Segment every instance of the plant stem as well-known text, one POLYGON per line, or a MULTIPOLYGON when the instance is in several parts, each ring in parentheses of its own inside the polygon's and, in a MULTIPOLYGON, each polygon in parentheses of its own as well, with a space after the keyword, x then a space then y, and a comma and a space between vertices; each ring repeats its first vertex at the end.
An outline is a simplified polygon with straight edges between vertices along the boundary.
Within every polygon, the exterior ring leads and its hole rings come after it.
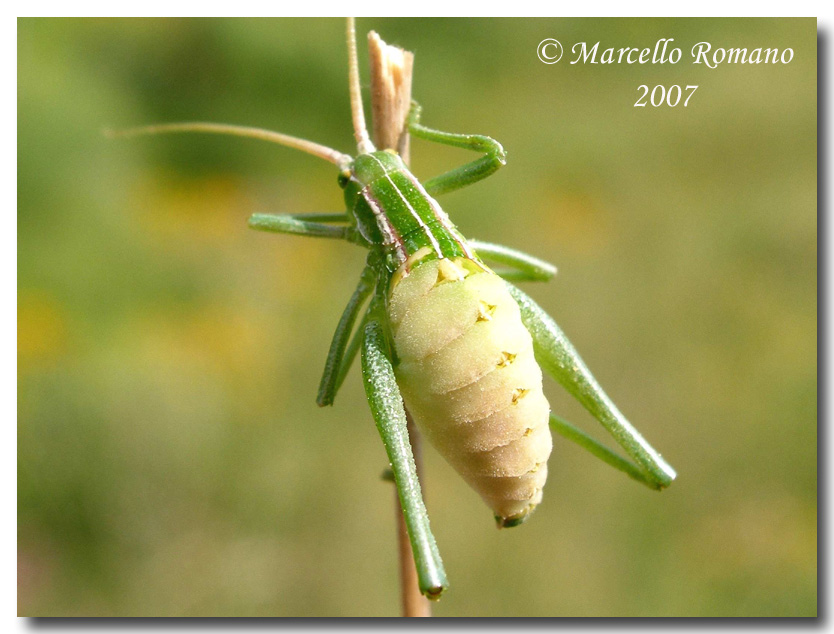
MULTIPOLYGON (((368 36, 370 65, 374 144, 380 149, 392 148, 397 150, 407 165, 409 161, 409 135, 405 124, 410 106, 413 62, 413 54, 385 43, 373 30, 368 36)), ((399 498, 395 489, 394 493, 401 586, 402 613, 404 617, 431 617, 431 603, 420 592, 414 559, 399 498)), ((418 476, 422 481, 421 439, 410 415, 406 409, 408 433, 418 476)))

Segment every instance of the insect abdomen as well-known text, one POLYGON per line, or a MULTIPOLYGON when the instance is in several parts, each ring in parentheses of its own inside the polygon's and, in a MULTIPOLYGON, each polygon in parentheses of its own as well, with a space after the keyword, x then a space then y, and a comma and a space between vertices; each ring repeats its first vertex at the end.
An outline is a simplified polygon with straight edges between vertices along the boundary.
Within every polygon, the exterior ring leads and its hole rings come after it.
POLYGON ((519 524, 541 500, 552 442, 548 427, 549 405, 542 392, 542 373, 534 357, 532 339, 521 320, 519 309, 502 280, 471 260, 446 258, 419 263, 413 271, 393 286, 389 299, 389 313, 394 343, 399 360, 396 371, 405 404, 431 443, 491 507, 502 526, 519 524))

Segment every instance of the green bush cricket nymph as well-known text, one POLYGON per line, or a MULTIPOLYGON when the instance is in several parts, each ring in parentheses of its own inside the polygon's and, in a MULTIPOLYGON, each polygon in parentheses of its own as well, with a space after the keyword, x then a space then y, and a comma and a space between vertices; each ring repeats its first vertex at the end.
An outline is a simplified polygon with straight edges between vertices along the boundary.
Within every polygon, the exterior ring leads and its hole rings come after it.
POLYGON ((348 20, 349 83, 357 157, 309 141, 260 129, 208 123, 165 124, 124 131, 120 135, 172 132, 209 132, 260 138, 307 152, 337 165, 346 204, 346 213, 279 215, 254 214, 248 225, 257 230, 346 240, 368 249, 366 268, 337 326, 325 366, 316 402, 330 406, 359 350, 367 399, 389 459, 405 517, 422 593, 437 599, 448 584, 424 506, 406 426, 405 405, 429 440, 492 509, 499 526, 515 526, 526 520, 541 499, 552 443, 551 428, 652 489, 662 489, 674 481, 675 472, 615 407, 553 319, 510 281, 546 281, 555 274, 554 266, 514 249, 464 238, 434 198, 478 181, 505 165, 505 152, 498 142, 486 136, 445 133, 421 125, 419 105, 412 104, 406 130, 415 137, 482 153, 483 157, 421 184, 393 149, 376 149, 369 137, 362 108, 353 20, 348 20), (552 376, 604 426, 633 461, 627 460, 552 413, 542 391, 542 369, 552 376), (496 274, 487 263, 506 267, 496 274))

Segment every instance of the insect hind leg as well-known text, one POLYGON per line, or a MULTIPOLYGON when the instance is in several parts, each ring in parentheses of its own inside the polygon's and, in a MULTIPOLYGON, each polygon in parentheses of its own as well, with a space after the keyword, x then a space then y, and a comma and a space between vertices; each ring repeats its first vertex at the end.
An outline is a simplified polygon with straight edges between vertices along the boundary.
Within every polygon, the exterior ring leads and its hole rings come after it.
POLYGON ((550 374, 599 421, 644 473, 650 486, 659 490, 668 486, 675 480, 676 472, 627 420, 605 393, 573 346, 553 319, 527 295, 508 282, 508 289, 519 305, 523 322, 533 339, 536 358, 543 369, 550 374))
POLYGON ((421 593, 431 599, 437 599, 448 585, 442 561, 433 535, 430 529, 428 515, 423 500, 408 434, 405 410, 396 381, 388 342, 383 324, 385 320, 384 311, 381 301, 375 300, 371 307, 370 318, 364 329, 362 347, 362 368, 366 395, 378 430, 383 441, 393 473, 414 556, 421 593))

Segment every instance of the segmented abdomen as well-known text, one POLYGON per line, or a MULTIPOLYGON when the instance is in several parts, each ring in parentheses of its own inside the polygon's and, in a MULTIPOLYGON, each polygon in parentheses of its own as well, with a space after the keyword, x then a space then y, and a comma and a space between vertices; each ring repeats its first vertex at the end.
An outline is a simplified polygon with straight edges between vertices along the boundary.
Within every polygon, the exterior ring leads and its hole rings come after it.
POLYGON ((542 374, 534 356, 531 336, 523 325, 518 306, 500 278, 469 259, 421 261, 405 278, 393 280, 389 298, 389 314, 395 348, 399 359, 396 374, 406 406, 431 443, 492 508, 500 525, 511 526, 521 522, 541 500, 552 442, 548 427, 549 405, 542 391, 542 374))

